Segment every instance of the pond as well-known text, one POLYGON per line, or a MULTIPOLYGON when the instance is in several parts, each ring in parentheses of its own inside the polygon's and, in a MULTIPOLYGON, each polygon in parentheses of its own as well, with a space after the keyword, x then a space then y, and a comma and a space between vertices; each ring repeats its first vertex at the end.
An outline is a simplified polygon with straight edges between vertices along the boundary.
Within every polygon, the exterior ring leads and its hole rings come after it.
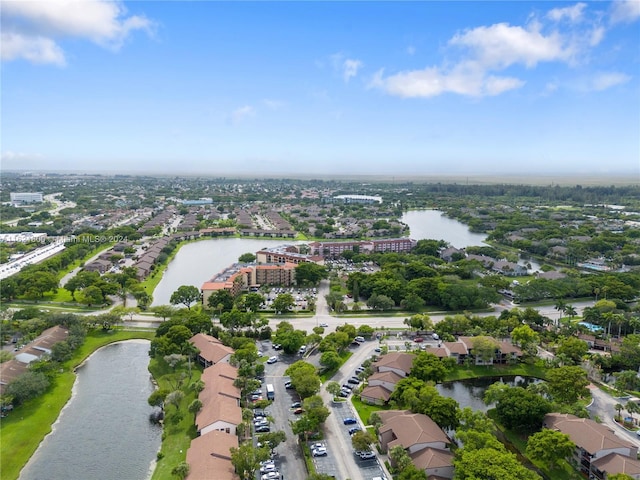
POLYGON ((485 412, 494 405, 486 405, 483 400, 484 394, 488 387, 496 382, 502 382, 510 386, 517 386, 525 388, 530 384, 539 383, 541 380, 532 377, 512 376, 500 376, 498 377, 486 377, 455 381, 438 384, 436 387, 441 395, 455 399, 459 404, 461 408, 470 407, 474 410, 479 410, 485 412))

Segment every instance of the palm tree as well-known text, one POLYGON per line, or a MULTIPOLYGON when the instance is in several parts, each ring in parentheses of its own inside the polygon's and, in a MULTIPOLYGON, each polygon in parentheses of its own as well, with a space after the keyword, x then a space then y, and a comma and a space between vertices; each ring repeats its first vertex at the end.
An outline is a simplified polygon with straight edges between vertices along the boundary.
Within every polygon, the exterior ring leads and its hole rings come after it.
POLYGON ((577 310, 571 305, 566 305, 564 309, 564 313, 569 316, 573 319, 577 314, 577 310))
POLYGON ((621 411, 625 408, 624 407, 622 404, 618 403, 616 403, 614 407, 617 412, 617 417, 615 418, 619 420, 619 419, 621 415, 621 411))
POLYGON ((633 401, 628 401, 625 406, 626 410, 628 411, 631 416, 634 424, 635 420, 633 416, 634 413, 640 413, 640 405, 639 405, 633 401))

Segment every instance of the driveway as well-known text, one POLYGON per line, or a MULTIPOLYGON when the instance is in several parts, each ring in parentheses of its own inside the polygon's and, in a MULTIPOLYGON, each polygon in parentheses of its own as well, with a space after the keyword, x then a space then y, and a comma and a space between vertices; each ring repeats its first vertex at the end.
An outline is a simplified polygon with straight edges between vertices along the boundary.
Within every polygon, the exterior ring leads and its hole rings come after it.
POLYGON ((620 437, 630 442, 640 449, 640 437, 633 432, 628 431, 616 423, 613 418, 616 413, 615 409, 615 405, 619 403, 624 406, 629 398, 619 398, 613 397, 600 389, 595 384, 590 384, 589 387, 593 400, 592 404, 588 408, 592 418, 598 417, 599 421, 610 428, 620 437))
MULTIPOLYGON (((277 447, 275 460, 278 469, 284 479, 293 480, 306 478, 306 467, 297 436, 292 433, 290 422, 297 419, 290 407, 293 402, 299 401, 299 398, 294 390, 287 390, 284 385, 285 381, 284 371, 300 357, 293 355, 282 355, 276 364, 265 364, 265 380, 261 388, 265 393, 267 384, 273 384, 275 392, 275 399, 267 409, 276 422, 271 426, 272 431, 283 430, 286 434, 286 441, 277 447)), ((261 346, 262 351, 268 356, 278 355, 278 351, 273 350, 269 342, 264 342, 261 346)))

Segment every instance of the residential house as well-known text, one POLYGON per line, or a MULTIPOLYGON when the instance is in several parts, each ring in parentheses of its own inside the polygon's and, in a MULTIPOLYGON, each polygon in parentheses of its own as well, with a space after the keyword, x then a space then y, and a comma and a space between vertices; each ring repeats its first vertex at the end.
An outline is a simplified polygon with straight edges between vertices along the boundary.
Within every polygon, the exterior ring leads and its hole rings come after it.
POLYGON ((198 333, 188 340, 192 344, 200 351, 197 358, 200 364, 205 368, 206 368, 219 363, 228 363, 231 356, 234 352, 233 348, 223 345, 221 341, 214 337, 203 333, 198 333))
POLYGON ((398 410, 378 411, 382 424, 378 431, 381 448, 383 452, 387 452, 395 446, 400 445, 407 451, 415 466, 424 470, 428 477, 445 478, 451 479, 454 475, 453 460, 453 455, 449 450, 451 441, 441 428, 427 415, 398 410))
POLYGON ((388 402, 397 382, 409 375, 415 355, 406 353, 395 352, 384 355, 371 365, 374 372, 368 379, 368 384, 362 391, 360 395, 361 400, 366 403, 378 405, 382 405, 388 402))
POLYGON ((27 371, 30 363, 41 359, 43 356, 51 354, 52 348, 56 343, 66 340, 68 336, 68 329, 58 325, 45 330, 34 340, 22 348, 15 354, 15 358, 4 363, 0 364, 0 394, 4 393, 6 386, 12 381, 27 371))
POLYGON ((637 460, 637 454, 638 448, 630 442, 617 436, 613 430, 588 418, 580 418, 570 414, 550 413, 545 416, 542 426, 567 434, 576 445, 574 456, 580 471, 591 479, 604 480, 607 474, 622 473, 623 469, 636 472, 636 475, 640 474, 640 464, 637 460))
POLYGON ((234 386, 234 382, 237 377, 237 368, 225 363, 218 363, 205 369, 201 377, 205 386, 199 395, 199 399, 202 403, 202 407, 196 416, 195 422, 197 430, 200 435, 216 430, 235 435, 237 427, 242 421, 242 413, 240 405, 241 392, 239 388, 234 386))
POLYGON ((217 431, 211 431, 192 440, 186 456, 186 461, 189 466, 189 473, 186 478, 188 480, 206 480, 210 479, 223 480, 236 480, 239 478, 236 474, 231 459, 230 448, 238 448, 238 440, 237 436, 225 432, 217 431))

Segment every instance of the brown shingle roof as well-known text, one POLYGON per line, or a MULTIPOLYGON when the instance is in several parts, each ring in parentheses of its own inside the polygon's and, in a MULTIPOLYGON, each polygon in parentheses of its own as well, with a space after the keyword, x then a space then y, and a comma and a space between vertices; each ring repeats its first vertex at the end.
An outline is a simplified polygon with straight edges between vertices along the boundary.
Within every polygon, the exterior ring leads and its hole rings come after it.
POLYGON ((187 451, 186 461, 190 467, 189 475, 185 478, 189 480, 230 480, 238 478, 234 471, 234 468, 230 460, 230 448, 238 448, 238 441, 237 436, 219 431, 213 431, 195 438, 191 442, 190 448, 187 451))
POLYGON ((558 430, 568 435, 575 444, 592 454, 602 450, 621 448, 636 448, 629 442, 616 436, 614 432, 609 428, 590 419, 580 418, 570 414, 550 413, 545 416, 544 421, 544 427, 558 430))
POLYGON ((194 346, 200 350, 200 356, 210 362, 216 364, 227 356, 234 353, 233 349, 224 345, 216 338, 206 334, 198 333, 189 340, 194 346))
POLYGON ((599 470, 609 474, 624 473, 631 476, 640 475, 640 461, 617 453, 611 453, 591 462, 599 470))
POLYGON ((373 364, 377 370, 381 367, 395 368, 408 374, 412 367, 415 356, 414 354, 403 353, 397 352, 392 352, 384 355, 378 360, 373 364))
POLYGON ((449 451, 431 448, 425 448, 410 455, 414 465, 421 470, 452 466, 454 455, 449 451))
POLYGON ((377 399, 386 402, 390 399, 391 392, 382 386, 378 385, 374 386, 368 386, 364 388, 361 392, 360 396, 372 399, 377 399))
POLYGON ((376 380, 394 384, 405 378, 392 371, 388 371, 384 372, 377 372, 372 374, 368 379, 369 383, 376 380))
POLYGON ((389 449, 396 445, 400 444, 406 449, 418 444, 426 444, 440 442, 447 444, 451 441, 438 425, 427 415, 412 413, 408 411, 382 411, 378 413, 383 423, 379 430, 380 434, 392 430, 396 440, 389 442, 388 447, 389 449))

